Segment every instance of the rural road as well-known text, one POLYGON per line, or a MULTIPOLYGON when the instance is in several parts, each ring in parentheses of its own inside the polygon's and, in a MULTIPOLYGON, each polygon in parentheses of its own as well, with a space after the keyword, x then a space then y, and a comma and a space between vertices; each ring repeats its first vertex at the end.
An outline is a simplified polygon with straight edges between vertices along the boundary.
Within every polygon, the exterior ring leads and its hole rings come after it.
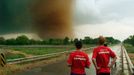
MULTIPOLYGON (((42 65, 42 67, 33 69, 32 70, 17 74, 13 74, 16 75, 69 75, 69 73, 70 69, 67 67, 66 60, 63 60, 58 62, 45 66, 42 65)), ((120 64, 119 63, 120 61, 120 57, 119 59, 120 53, 120 47, 121 49, 120 45, 115 46, 111 47, 114 52, 115 50, 115 54, 116 53, 118 57, 117 64, 120 64)), ((87 75, 96 75, 95 72, 95 70, 93 64, 92 64, 90 68, 91 69, 86 69, 87 75)), ((116 73, 119 69, 120 71, 120 69, 119 65, 118 65, 117 65, 117 69, 113 72, 116 73)), ((90 60, 92 55, 92 54, 93 53, 89 54, 90 60)), ((111 75, 115 75, 117 74, 113 74, 111 75)))

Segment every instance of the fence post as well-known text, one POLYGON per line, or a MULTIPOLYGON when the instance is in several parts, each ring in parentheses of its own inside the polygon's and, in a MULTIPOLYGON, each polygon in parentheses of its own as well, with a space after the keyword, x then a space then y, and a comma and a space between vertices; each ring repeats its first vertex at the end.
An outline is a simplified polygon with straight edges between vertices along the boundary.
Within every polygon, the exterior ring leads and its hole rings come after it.
POLYGON ((0 66, 3 67, 6 65, 6 61, 5 54, 1 52, 0 53, 0 66))

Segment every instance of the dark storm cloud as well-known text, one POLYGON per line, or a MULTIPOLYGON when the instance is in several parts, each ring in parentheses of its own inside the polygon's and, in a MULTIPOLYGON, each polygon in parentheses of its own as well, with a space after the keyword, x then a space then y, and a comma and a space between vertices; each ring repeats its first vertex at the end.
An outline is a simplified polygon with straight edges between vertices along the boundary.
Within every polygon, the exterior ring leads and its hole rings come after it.
MULTIPOLYGON (((134 0, 75 0, 76 2, 76 6, 74 3, 75 8, 74 9, 74 18, 73 23, 74 21, 77 27, 77 25, 81 25, 81 26, 85 24, 90 25, 96 25, 96 29, 101 23, 101 25, 109 23, 109 22, 113 24, 114 25, 116 25, 116 21, 118 23, 122 23, 126 25, 127 26, 133 26, 130 28, 133 28, 134 22, 133 23, 134 18, 134 14, 133 16, 134 10, 134 4, 133 6, 134 0)), ((35 2, 32 1, 34 0, 0 0, 0 34, 11 33, 15 32, 19 32, 23 31, 28 32, 28 31, 32 24, 33 18, 31 18, 30 8, 32 7, 28 5, 30 5, 35 2)), ((46 22, 45 23, 43 19, 42 21, 38 20, 40 21, 38 22, 35 17, 34 19, 37 24, 35 25, 41 24, 45 26, 47 22, 48 23, 51 24, 51 21, 46 22)), ((49 19, 53 18, 52 21, 54 23, 58 23, 62 24, 64 22, 55 22, 54 16, 52 14, 52 17, 49 17, 48 16, 46 21, 49 19)), ((43 14, 44 15, 42 12, 42 14, 41 17, 37 16, 37 20, 41 18, 46 19, 46 17, 42 17, 43 14)), ((42 10, 40 12, 43 10, 43 11, 47 8, 39 9, 38 8, 34 10, 42 10)), ((38 14, 34 13, 34 15, 36 18, 36 15, 39 15, 38 12, 36 13, 38 14)), ((61 16, 56 11, 55 13, 59 16, 61 16)), ((36 0, 39 1, 48 1, 46 0, 36 0)), ((55 19, 59 20, 62 18, 57 18, 55 19)), ((48 5, 44 5, 45 8, 48 5)), ((52 11, 53 11, 52 7, 51 10, 52 11)), ((37 5, 41 6, 40 4, 37 5)), ((50 1, 52 0, 47 0, 50 1)), ((60 0, 63 1, 65 0, 60 0)), ((43 7, 43 2, 42 5, 43 7)), ((61 4, 63 4, 62 2, 61 4)), ((54 5, 53 7, 55 7, 54 5)), ((45 28, 44 29, 45 31, 45 28)))
MULTIPOLYGON (((36 16, 35 15, 34 13, 31 14, 32 3, 33 4, 35 3, 33 2, 38 0, 2 0, 0 0, 0 34, 16 33, 17 31, 17 33, 22 32, 29 32, 30 28, 33 27, 33 23, 32 21, 36 22, 34 17, 33 19, 32 15, 36 16)), ((75 11, 74 16, 75 14, 74 19, 74 21, 76 25, 81 24, 79 25, 84 24, 91 24, 98 23, 100 20, 98 16, 98 14, 97 10, 94 5, 95 1, 93 0, 75 0, 76 2, 76 8, 73 10, 75 11)), ((52 8, 52 5, 45 5, 48 3, 44 3, 43 5, 43 2, 42 0, 39 0, 38 1, 37 3, 41 2, 41 4, 38 4, 41 6, 42 3, 42 5, 46 6, 44 7, 51 6, 52 8)), ((44 11, 46 8, 41 7, 38 8, 42 8, 40 12, 44 11)), ((64 4, 64 0, 63 3, 58 0, 57 0, 57 4, 59 1, 59 4, 64 4)), ((53 11, 56 9, 54 8, 53 10, 51 7, 51 11, 53 11)), ((55 20, 56 19, 58 21, 55 17, 55 19, 50 18, 53 20, 55 20)), ((63 16, 62 14, 63 14, 62 12, 61 14, 61 15, 58 16, 63 16)), ((58 10, 59 10, 59 8, 55 8, 58 10)), ((43 14, 41 15, 39 16, 41 16, 45 15, 43 14)), ((47 0, 45 1, 44 2, 48 2, 47 0)), ((63 6, 58 6, 61 7, 65 7, 63 6)), ((51 3, 55 3, 53 2, 55 1, 51 2, 51 3)), ((58 23, 62 23, 64 22, 60 22, 58 23)), ((57 13, 58 15, 58 12, 54 12, 57 13)), ((65 14, 68 15, 69 17, 69 14, 65 14)), ((69 4, 68 6, 70 6, 69 4)), ((36 6, 35 8, 37 8, 36 6)), ((63 11, 65 11, 64 9, 63 11)), ((39 18, 38 16, 37 18, 39 18)), ((66 21, 67 23, 67 20, 66 21)))
POLYGON ((17 32, 26 31, 24 30, 30 26, 32 22, 31 21, 30 15, 28 10, 29 8, 29 1, 31 0, 0 0, 0 34, 10 33, 17 32))
POLYGON ((33 31, 37 31, 38 35, 41 37, 45 38, 47 37, 58 38, 63 37, 61 38, 68 36, 72 37, 73 36, 72 25, 72 6, 73 0, 38 0, 1 0, 0 5, 0 34, 18 33, 23 32, 29 32, 33 33, 33 31))

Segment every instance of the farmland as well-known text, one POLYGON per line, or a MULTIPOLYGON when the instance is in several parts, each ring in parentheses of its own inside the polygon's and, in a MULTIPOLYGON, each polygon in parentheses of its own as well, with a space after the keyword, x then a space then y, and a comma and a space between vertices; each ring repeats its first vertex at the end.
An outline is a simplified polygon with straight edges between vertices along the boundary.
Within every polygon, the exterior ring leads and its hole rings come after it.
POLYGON ((61 47, 48 47, 38 48, 34 48, 20 47, 22 48, 17 47, 15 48, 9 48, 9 50, 7 52, 7 59, 14 59, 18 58, 31 57, 29 56, 33 57, 31 56, 42 55, 49 54, 58 52, 69 51, 74 49, 74 47, 65 48, 63 47, 59 48, 61 47))
POLYGON ((126 48, 130 58, 131 58, 131 59, 134 65, 134 46, 133 46, 129 44, 125 44, 125 48, 126 48))

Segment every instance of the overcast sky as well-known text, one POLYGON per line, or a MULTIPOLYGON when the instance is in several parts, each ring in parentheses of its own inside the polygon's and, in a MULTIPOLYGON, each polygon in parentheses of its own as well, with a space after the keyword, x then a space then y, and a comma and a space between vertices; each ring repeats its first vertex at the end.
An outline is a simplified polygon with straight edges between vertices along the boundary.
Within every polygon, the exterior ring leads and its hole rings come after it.
POLYGON ((75 18, 75 22, 76 26, 74 27, 76 35, 76 36, 81 37, 91 35, 89 36, 96 37, 100 35, 109 36, 113 36, 118 39, 122 40, 126 38, 130 35, 133 35, 134 33, 134 4, 133 6, 134 0, 76 0, 75 18))
MULTIPOLYGON (((134 4, 134 0, 75 0, 74 13, 74 30, 76 37, 78 37, 82 38, 86 36, 97 37, 100 35, 109 36, 113 36, 113 37, 118 39, 123 40, 129 36, 134 34, 134 4)), ((13 34, 9 34, 12 35, 13 37, 13 34)), ((4 8, 3 10, 5 11, 4 8)), ((5 36, 7 36, 6 34, 5 36)), ((6 16, 6 13, 5 14, 6 16)))

